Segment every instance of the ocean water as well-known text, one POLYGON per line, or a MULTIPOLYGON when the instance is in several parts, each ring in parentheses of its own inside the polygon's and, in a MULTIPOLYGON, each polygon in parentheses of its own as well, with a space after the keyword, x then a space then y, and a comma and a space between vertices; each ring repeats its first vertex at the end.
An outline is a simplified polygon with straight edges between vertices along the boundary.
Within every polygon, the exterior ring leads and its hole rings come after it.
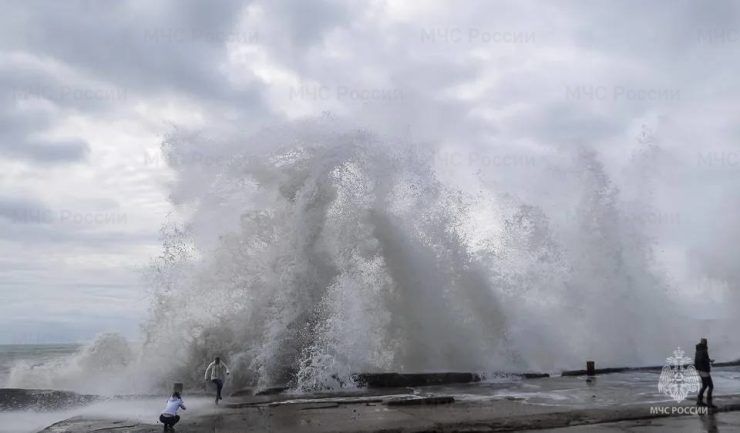
POLYGON ((9 380, 11 372, 14 367, 21 366, 28 369, 43 368, 50 364, 71 356, 78 352, 81 346, 77 344, 61 344, 27 345, 14 344, 12 345, 0 345, 0 387, 11 387, 9 380))

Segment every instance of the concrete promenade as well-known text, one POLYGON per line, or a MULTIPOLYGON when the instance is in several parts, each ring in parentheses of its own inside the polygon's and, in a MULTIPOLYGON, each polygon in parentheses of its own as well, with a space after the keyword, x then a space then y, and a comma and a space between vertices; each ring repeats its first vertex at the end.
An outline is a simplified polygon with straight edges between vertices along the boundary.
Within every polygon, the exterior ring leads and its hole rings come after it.
MULTIPOLYGON (((656 403, 644 403, 611 407, 576 409, 570 407, 547 405, 535 405, 512 399, 489 400, 477 402, 425 403, 423 397, 413 397, 414 404, 392 404, 394 400, 408 399, 408 396, 370 397, 342 397, 265 402, 264 398, 241 398, 229 401, 229 405, 203 413, 185 413, 176 431, 193 433, 306 432, 316 433, 343 432, 398 432, 495 432, 539 430, 570 432, 605 431, 634 431, 676 431, 678 427, 695 431, 704 425, 730 424, 740 419, 733 411, 740 410, 740 396, 717 398, 719 409, 714 415, 673 415, 670 410, 660 414, 651 409, 656 403)), ((149 423, 135 422, 124 420, 94 419, 79 417, 58 423, 45 429, 43 433, 87 433, 100 432, 135 433, 152 433, 161 431, 162 427, 153 421, 149 423)), ((671 408, 681 407, 680 413, 689 413, 696 407, 686 403, 678 405, 664 402, 658 406, 671 408)))
MULTIPOLYGON (((506 431, 611 432, 737 431, 740 409, 740 371, 733 366, 714 370, 715 402, 720 408, 713 414, 697 414, 693 394, 683 403, 676 403, 657 391, 658 373, 650 371, 630 371, 589 377, 567 376, 537 378, 509 377, 489 381, 390 388, 384 387, 333 393, 300 394, 278 389, 268 395, 253 395, 253 390, 230 390, 231 395, 217 408, 208 397, 184 394, 186 401, 191 403, 176 431, 194 433, 307 432, 318 433, 341 432, 502 432, 506 431)), ((137 411, 119 411, 113 416, 100 417, 90 410, 44 429, 43 433, 90 433, 94 432, 151 433, 163 431, 156 419, 163 399, 140 400, 137 411)), ((100 405, 116 404, 114 399, 100 405)))

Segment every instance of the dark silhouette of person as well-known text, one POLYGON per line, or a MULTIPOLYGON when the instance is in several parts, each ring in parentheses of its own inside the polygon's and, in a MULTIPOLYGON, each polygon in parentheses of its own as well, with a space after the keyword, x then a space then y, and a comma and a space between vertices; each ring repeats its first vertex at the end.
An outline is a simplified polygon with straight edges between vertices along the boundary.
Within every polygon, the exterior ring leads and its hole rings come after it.
POLYGON ((713 383, 712 378, 710 373, 711 369, 711 364, 715 361, 709 358, 707 339, 703 337, 700 342, 696 346, 694 365, 700 377, 702 384, 697 399, 697 406, 707 406, 711 408, 717 408, 712 403, 713 383), (705 404, 703 399, 705 390, 707 391, 707 403, 705 404))
POLYGON ((228 366, 221 361, 220 357, 215 357, 215 360, 209 364, 205 372, 205 381, 209 380, 216 385, 217 391, 215 402, 217 404, 222 398, 221 393, 226 376, 230 374, 228 366))

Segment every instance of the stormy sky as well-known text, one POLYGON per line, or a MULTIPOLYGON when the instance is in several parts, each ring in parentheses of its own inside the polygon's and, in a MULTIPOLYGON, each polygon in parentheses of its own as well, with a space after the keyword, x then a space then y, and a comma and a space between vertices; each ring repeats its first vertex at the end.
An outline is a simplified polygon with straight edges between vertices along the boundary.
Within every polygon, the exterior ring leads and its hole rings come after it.
MULTIPOLYGON (((125 1, 103 0, 35 1, 3 1, 0 27, 0 343, 38 343, 88 340, 99 332, 116 331, 133 338, 149 304, 141 272, 159 252, 158 230, 175 208, 169 199, 177 168, 168 166, 159 149, 163 138, 174 129, 251 132, 278 122, 316 116, 336 116, 353 119, 381 134, 405 135, 458 150, 444 160, 463 172, 470 161, 489 164, 492 182, 513 165, 519 167, 521 197, 543 186, 525 176, 544 167, 522 158, 536 152, 543 157, 576 145, 594 148, 627 192, 641 188, 618 167, 640 155, 646 142, 660 147, 659 155, 647 161, 647 170, 658 174, 654 211, 641 217, 658 239, 660 264, 677 284, 693 284, 695 291, 728 290, 740 279, 737 268, 740 155, 738 117, 740 49, 740 6, 737 2, 665 1, 362 1, 125 1)), ((204 151, 185 155, 194 160, 205 158, 204 151)))

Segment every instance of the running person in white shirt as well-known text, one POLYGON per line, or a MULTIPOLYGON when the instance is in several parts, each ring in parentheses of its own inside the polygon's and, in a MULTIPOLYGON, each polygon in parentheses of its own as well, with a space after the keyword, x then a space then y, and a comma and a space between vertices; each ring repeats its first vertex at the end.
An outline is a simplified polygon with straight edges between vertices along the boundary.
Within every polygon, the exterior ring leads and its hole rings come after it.
POLYGON ((174 392, 171 397, 167 401, 166 406, 159 419, 164 425, 163 431, 174 430, 174 425, 180 420, 180 416, 176 414, 179 409, 187 410, 179 392, 174 392))
POLYGON ((227 365, 221 361, 220 357, 216 357, 214 361, 209 364, 205 372, 205 380, 210 381, 215 384, 217 389, 216 404, 222 399, 221 393, 226 375, 230 375, 230 372, 227 365))

